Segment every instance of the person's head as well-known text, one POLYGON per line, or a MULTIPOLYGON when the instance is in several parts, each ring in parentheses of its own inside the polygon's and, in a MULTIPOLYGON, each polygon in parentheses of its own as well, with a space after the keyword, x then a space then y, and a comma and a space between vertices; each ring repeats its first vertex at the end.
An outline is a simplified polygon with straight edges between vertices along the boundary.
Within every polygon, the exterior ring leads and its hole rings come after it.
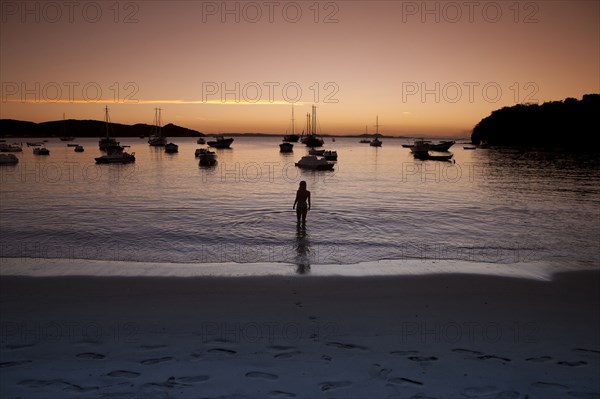
POLYGON ((302 190, 306 190, 307 186, 306 181, 300 181, 299 185, 299 189, 302 190))

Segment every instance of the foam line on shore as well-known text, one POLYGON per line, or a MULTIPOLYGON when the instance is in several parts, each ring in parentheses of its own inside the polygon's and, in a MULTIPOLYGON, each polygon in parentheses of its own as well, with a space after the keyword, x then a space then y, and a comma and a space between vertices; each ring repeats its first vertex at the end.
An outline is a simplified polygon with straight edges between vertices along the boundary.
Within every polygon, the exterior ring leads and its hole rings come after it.
POLYGON ((347 276, 351 277, 445 274, 476 274, 542 280, 550 280, 555 273, 560 272, 584 270, 594 270, 596 266, 577 263, 549 262, 535 262, 506 264, 477 262, 420 259, 384 260, 351 264, 319 264, 315 265, 282 263, 170 263, 75 259, 42 258, 0 258, 0 276, 55 277, 68 276, 125 277, 200 277, 204 276, 225 277, 274 276, 290 276, 300 274, 319 276, 347 276))

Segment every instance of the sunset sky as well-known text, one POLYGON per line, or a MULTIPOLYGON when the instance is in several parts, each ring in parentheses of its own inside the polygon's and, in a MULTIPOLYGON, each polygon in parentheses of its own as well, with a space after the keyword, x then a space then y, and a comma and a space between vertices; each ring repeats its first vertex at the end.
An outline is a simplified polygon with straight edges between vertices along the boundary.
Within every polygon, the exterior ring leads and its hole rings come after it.
POLYGON ((104 105, 109 106, 113 123, 152 123, 155 107, 163 108, 163 121, 209 133, 258 132, 281 134, 290 129, 291 103, 295 103, 296 131, 301 131, 310 106, 316 103, 321 132, 331 134, 364 134, 366 124, 371 134, 378 114, 382 134, 467 137, 475 124, 495 109, 517 103, 557 100, 600 92, 600 1, 459 1, 455 2, 369 1, 270 1, 172 1, 22 2, 2 0, 0 41, 1 105, 0 118, 40 121, 61 119, 63 112, 70 119, 102 119, 104 105))

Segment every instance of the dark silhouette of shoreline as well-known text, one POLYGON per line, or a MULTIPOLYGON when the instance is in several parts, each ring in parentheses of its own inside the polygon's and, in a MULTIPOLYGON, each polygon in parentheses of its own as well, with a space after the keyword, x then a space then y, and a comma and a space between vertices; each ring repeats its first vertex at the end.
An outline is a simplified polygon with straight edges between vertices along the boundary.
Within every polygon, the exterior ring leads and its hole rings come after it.
POLYGON ((541 104, 520 104, 510 107, 505 107, 494 111, 487 117, 483 119, 474 127, 471 137, 472 143, 478 145, 484 142, 490 145, 499 146, 518 146, 552 148, 592 151, 598 151, 600 144, 600 137, 597 133, 600 129, 600 120, 598 116, 600 108, 600 94, 585 94, 582 99, 568 98, 563 101, 554 101, 541 104))
MULTIPOLYGON (((105 135, 105 122, 93 120, 78 120, 70 119, 63 122, 62 120, 43 122, 38 123, 8 119, 0 119, 0 136, 5 137, 57 137, 66 134, 76 137, 99 137, 105 135)), ((142 124, 127 125, 116 123, 111 123, 111 133, 116 137, 131 137, 148 136, 152 131, 154 125, 142 124)), ((205 136, 203 133, 190 129, 171 124, 168 124, 162 127, 162 133, 168 137, 200 137, 205 136)))

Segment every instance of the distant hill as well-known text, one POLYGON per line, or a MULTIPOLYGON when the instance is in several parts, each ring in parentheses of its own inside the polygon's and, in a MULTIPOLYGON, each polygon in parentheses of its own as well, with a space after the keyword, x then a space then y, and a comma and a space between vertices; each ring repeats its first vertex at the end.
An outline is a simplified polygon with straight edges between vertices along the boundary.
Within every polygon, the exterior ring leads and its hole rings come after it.
POLYGON ((487 141, 490 145, 509 146, 522 146, 564 148, 598 149, 600 145, 600 120, 599 116, 600 106, 600 94, 587 94, 580 100, 573 98, 568 98, 563 101, 546 102, 541 105, 533 104, 521 104, 496 110, 477 124, 472 131, 471 140, 474 144, 478 144, 482 141, 487 141))
MULTIPOLYGON (((0 119, 0 136, 4 137, 8 136, 17 137, 49 137, 66 135, 70 135, 76 137, 99 137, 105 135, 105 122, 93 120, 66 120, 64 126, 62 120, 56 121, 51 121, 38 123, 8 119, 0 119)), ((151 132, 154 126, 145 124, 126 125, 115 123, 111 123, 111 135, 115 137, 138 137, 143 135, 148 136, 151 132)), ((162 129, 164 135, 168 137, 198 137, 205 135, 200 132, 171 124, 166 124, 162 129)))

